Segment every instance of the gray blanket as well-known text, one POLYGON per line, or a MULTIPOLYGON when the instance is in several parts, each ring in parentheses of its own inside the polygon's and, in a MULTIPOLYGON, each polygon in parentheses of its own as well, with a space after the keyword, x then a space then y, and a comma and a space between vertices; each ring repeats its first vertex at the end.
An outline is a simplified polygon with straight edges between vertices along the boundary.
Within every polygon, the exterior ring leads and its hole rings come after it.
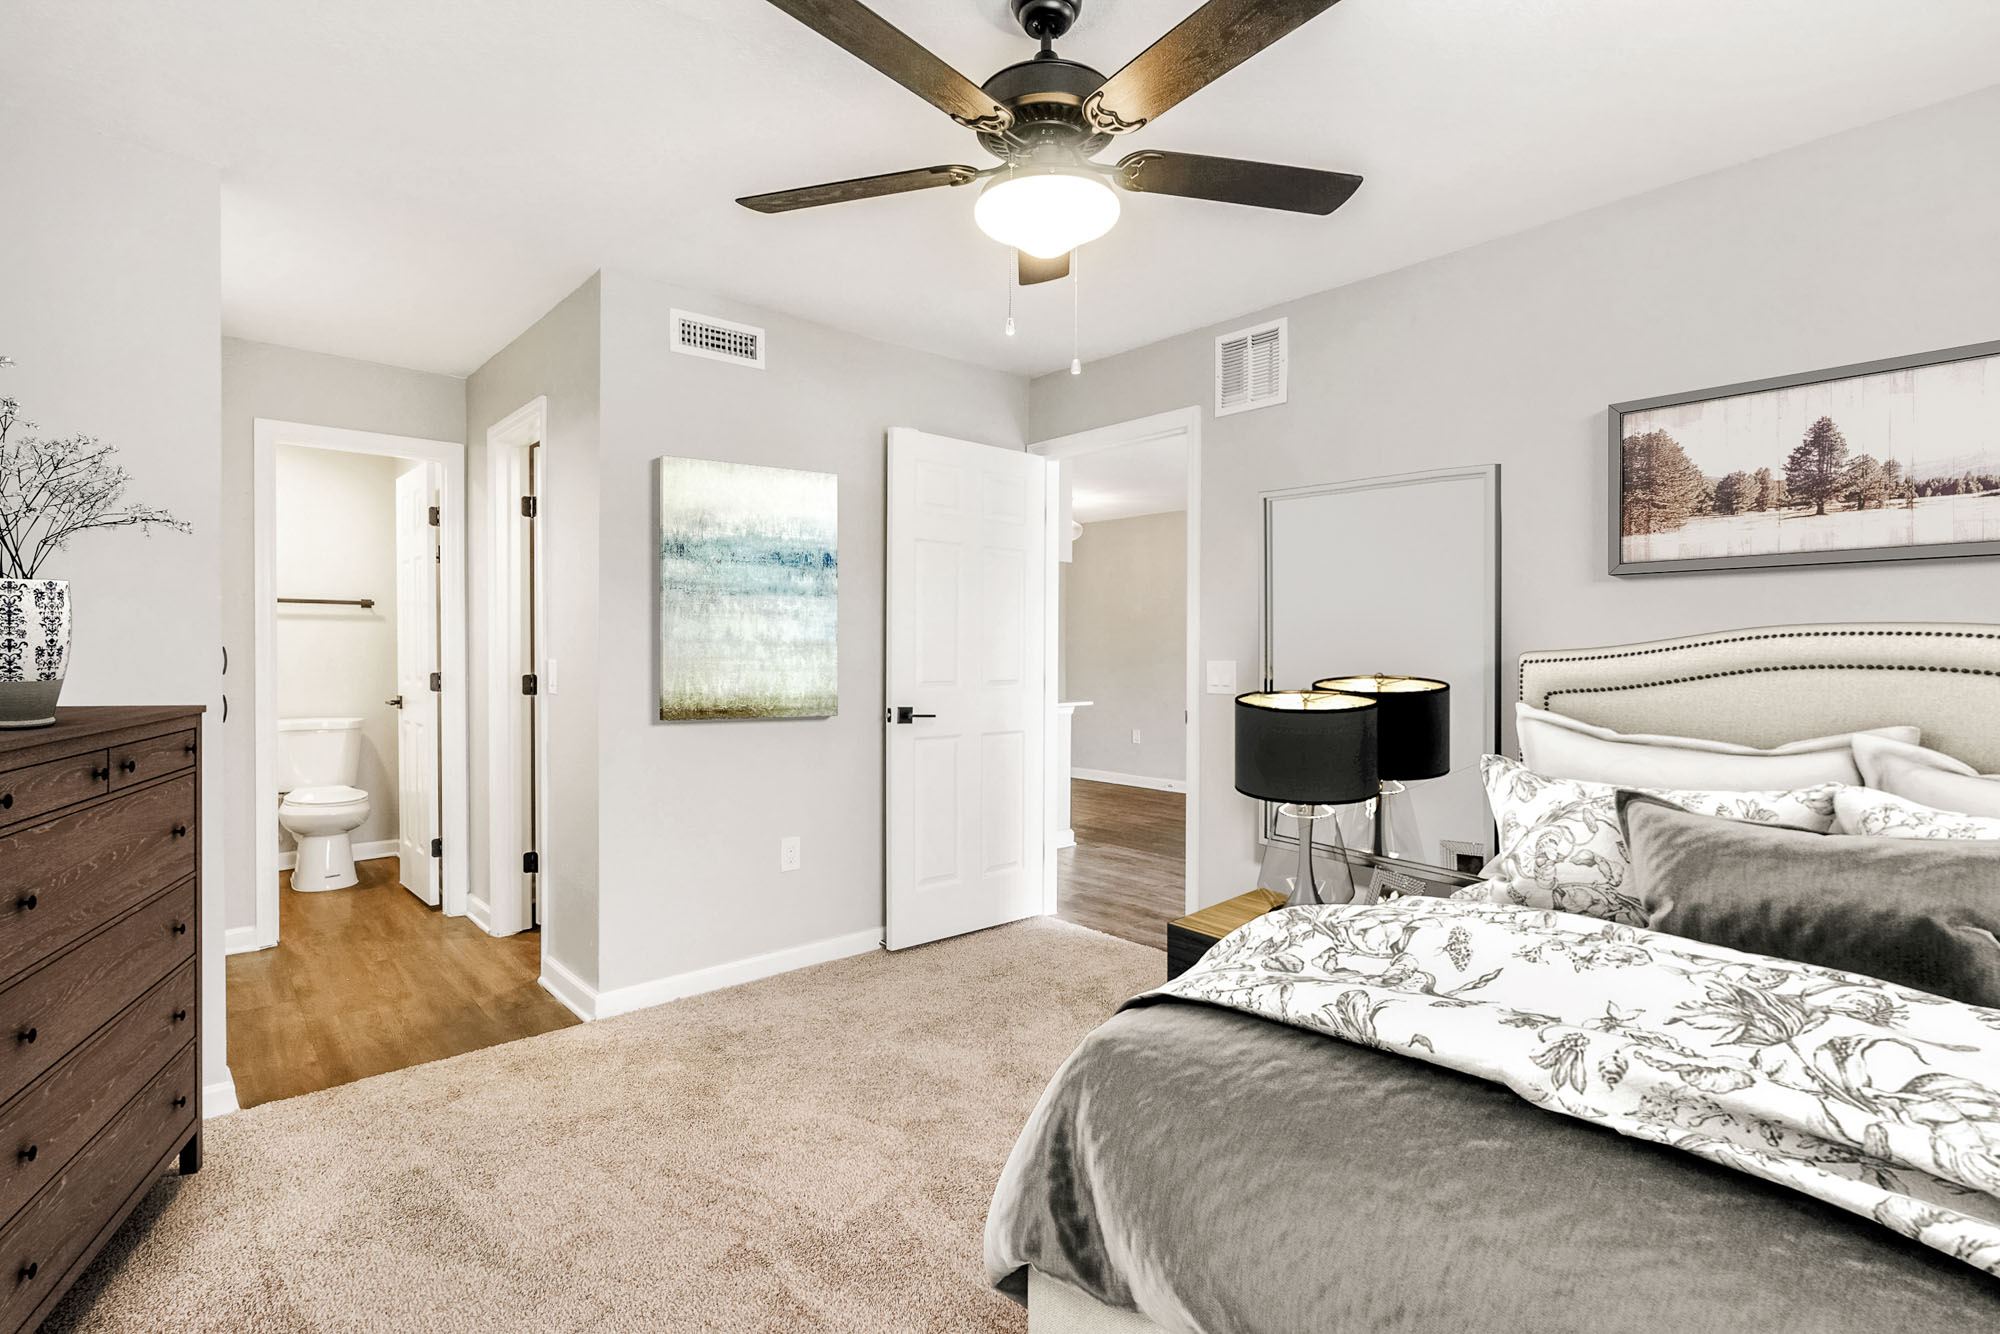
POLYGON ((1415 1333, 1478 1330, 1483 1334, 1756 1331, 1761 1334, 1926 1334, 2000 1328, 2000 1281, 1838 1208, 1687 1154, 1536 1108, 1501 1085, 1238 1012, 1157 996, 1142 999, 1094 1032, 1062 1068, 1030 1120, 1001 1178, 987 1227, 986 1273, 1000 1289, 1022 1299, 1029 1265, 1114 1307, 1141 1311, 1167 1329, 1195 1334, 1415 1333))

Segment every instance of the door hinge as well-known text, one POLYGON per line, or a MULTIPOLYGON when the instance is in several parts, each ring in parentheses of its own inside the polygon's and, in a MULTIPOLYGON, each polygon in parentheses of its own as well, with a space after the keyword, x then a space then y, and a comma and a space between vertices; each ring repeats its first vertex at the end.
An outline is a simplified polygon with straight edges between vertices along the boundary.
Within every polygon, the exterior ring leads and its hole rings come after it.
POLYGON ((534 496, 523 496, 520 501, 521 513, 523 517, 534 518, 538 513, 538 499, 534 496))
POLYGON ((442 688, 442 682, 441 673, 434 672, 429 675, 429 690, 433 692, 441 692, 442 688))
POLYGON ((521 683, 521 693, 525 696, 534 696, 538 694, 538 676, 532 673, 523 675, 521 683))
POLYGON ((440 506, 433 505, 428 508, 428 525, 435 527, 440 526, 441 521, 440 514, 440 506))
POLYGON ((441 858, 443 846, 441 838, 432 838, 430 845, 430 856, 434 858, 441 858))
POLYGON ((539 872, 539 865, 538 854, 532 850, 523 854, 523 872, 532 874, 539 872))

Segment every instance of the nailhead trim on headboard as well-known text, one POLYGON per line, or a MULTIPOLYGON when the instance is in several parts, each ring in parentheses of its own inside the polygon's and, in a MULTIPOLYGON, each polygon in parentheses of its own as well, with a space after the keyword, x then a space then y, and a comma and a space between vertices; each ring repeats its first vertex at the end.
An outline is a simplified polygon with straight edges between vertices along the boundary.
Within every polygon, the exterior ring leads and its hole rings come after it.
MULTIPOLYGON (((1623 685, 1565 688, 1548 692, 1544 701, 1568 694, 1611 693, 1763 673, 1826 670, 1921 672, 1944 674, 1961 674, 2000 677, 2000 670, 1889 663, 1811 663, 1766 666, 1736 669, 1623 685)), ((1996 635, 1975 637, 2000 638, 1996 635)))
POLYGON ((1710 639, 1675 643, 1644 648, 1582 653, 1547 652, 1524 654, 1520 663, 1558 663, 1603 661, 1650 656, 1721 645, 1785 639, 1934 638, 2000 640, 2000 632, 1841 629, 1837 630, 1806 630, 1769 633, 1725 635, 1710 639))

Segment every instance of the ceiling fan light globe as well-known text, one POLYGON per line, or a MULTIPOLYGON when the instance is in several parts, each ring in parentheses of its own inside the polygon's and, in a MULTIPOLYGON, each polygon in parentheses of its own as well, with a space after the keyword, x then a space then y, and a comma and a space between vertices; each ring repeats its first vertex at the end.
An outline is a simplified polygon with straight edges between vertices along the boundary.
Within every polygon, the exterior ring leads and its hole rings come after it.
POLYGON ((977 224, 990 238, 1040 259, 1055 259, 1108 233, 1120 217, 1120 203, 1114 189, 1095 174, 1076 171, 1046 170, 997 176, 983 187, 973 213, 977 224))

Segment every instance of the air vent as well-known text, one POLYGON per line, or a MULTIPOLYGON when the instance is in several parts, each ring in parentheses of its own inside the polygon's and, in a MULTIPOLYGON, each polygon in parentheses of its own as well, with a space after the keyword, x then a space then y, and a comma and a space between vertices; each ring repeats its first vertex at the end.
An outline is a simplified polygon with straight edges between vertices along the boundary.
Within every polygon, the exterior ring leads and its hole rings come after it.
POLYGON ((760 369, 764 368, 765 334, 760 328, 674 309, 672 315, 675 327, 674 349, 678 352, 760 369))
POLYGON ((1287 397, 1288 321, 1280 320, 1225 335, 1216 339, 1216 389, 1215 412, 1218 416, 1284 403, 1287 397))

